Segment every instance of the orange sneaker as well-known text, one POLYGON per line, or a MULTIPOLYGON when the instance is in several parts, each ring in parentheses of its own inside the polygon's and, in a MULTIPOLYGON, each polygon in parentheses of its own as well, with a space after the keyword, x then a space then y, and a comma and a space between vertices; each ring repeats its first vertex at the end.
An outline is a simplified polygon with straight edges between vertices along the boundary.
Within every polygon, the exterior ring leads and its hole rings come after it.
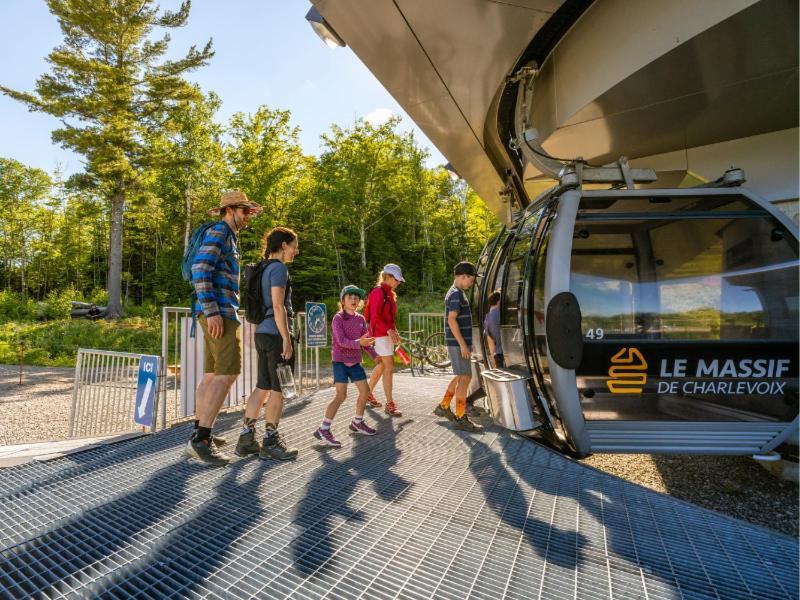
POLYGON ((402 413, 397 407, 397 406, 393 400, 388 402, 385 407, 384 411, 391 416, 397 417, 401 417, 402 413))
POLYGON ((382 403, 375 398, 372 392, 370 392, 367 399, 368 404, 372 407, 377 408, 382 406, 382 403))

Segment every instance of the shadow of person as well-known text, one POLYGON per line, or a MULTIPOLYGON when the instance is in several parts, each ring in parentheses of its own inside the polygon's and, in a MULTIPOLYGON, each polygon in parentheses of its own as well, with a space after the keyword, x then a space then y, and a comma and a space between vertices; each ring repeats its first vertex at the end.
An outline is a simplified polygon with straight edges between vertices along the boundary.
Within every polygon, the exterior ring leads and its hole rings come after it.
POLYGON ((111 501, 81 512, 36 536, 16 545, 4 549, 0 555, 0 572, 6 575, 4 587, 8 588, 8 579, 22 586, 16 592, 10 587, 11 597, 27 597, 48 591, 59 582, 72 577, 81 580, 81 574, 90 571, 94 573, 111 569, 115 564, 115 554, 124 553, 126 547, 133 543, 133 538, 156 526, 186 500, 186 487, 189 479, 205 469, 204 465, 190 463, 178 457, 174 462, 157 470, 139 486, 111 501), (51 568, 42 568, 39 557, 46 556, 55 566, 51 568))
MULTIPOLYGON (((505 455, 492 449, 476 435, 464 435, 461 440, 469 447, 469 467, 483 494, 486 506, 492 511, 502 524, 520 531, 522 535, 522 542, 528 545, 542 559, 568 569, 574 569, 582 560, 582 549, 586 541, 585 536, 571 529, 558 527, 555 523, 537 517, 540 512, 532 510, 534 506, 533 488, 539 497, 552 498, 553 503, 560 493, 559 482, 545 476, 532 477, 530 472, 516 472, 510 468, 505 455), (525 486, 521 486, 519 479, 524 476, 530 479, 525 486)), ((502 434, 497 440, 508 446, 506 434, 502 434)), ((438 422, 439 426, 451 428, 449 424, 438 422)))
MULTIPOLYGON (((552 537, 554 530, 541 521, 525 528, 533 533, 532 538, 549 538, 547 560, 561 559, 561 565, 575 565, 586 573, 599 570, 610 586, 626 595, 646 595, 645 586, 667 590, 670 595, 700 597, 742 597, 742 587, 751 583, 730 575, 736 570, 736 562, 720 558, 727 555, 717 533, 697 508, 563 457, 527 440, 517 438, 506 443, 501 450, 512 473, 524 485, 536 490, 536 495, 549 500, 538 508, 534 498, 528 517, 550 513, 554 524, 560 523, 590 535, 585 537, 573 531, 559 542, 552 537), (696 547, 715 549, 711 554, 697 554, 696 547), (592 556, 592 561, 584 561, 582 556, 592 556)), ((774 579, 762 589, 764 597, 783 597, 785 589, 774 579)), ((724 531, 732 524, 723 524, 719 530, 724 531)))
POLYGON ((302 534, 292 542, 293 565, 304 577, 308 577, 333 558, 336 550, 333 532, 339 526, 352 527, 366 519, 364 510, 350 505, 350 501, 358 484, 369 479, 376 496, 384 502, 392 502, 410 487, 411 483, 393 471, 401 453, 396 444, 396 437, 411 420, 400 421, 395 429, 391 417, 372 414, 377 432, 375 436, 352 435, 353 442, 349 455, 338 461, 335 456, 347 453, 347 447, 340 449, 325 448, 320 450, 321 465, 315 472, 295 513, 295 522, 302 527, 302 534), (334 523, 342 520, 346 522, 334 527, 334 523))
POLYGON ((303 412, 303 410, 312 404, 313 398, 313 394, 293 401, 285 406, 282 412, 282 419, 303 412))
POLYGON ((14 527, 0 527, 0 548, 8 548, 51 533, 72 522, 76 513, 89 514, 106 506, 117 507, 112 503, 131 495, 136 502, 144 497, 143 490, 160 489, 162 479, 168 479, 174 470, 176 487, 168 491, 170 499, 181 490, 187 476, 176 463, 184 462, 181 451, 190 434, 190 426, 182 426, 155 436, 131 439, 91 449, 44 463, 31 463, 8 469, 0 469, 0 524, 14 523, 14 527))
POLYGON ((227 556, 241 554, 236 543, 247 543, 246 533, 257 523, 263 512, 261 485, 266 471, 278 465, 273 461, 236 460, 223 470, 224 474, 214 487, 216 494, 190 514, 188 519, 173 528, 156 542, 146 556, 125 568, 112 572, 103 583, 98 597, 137 590, 137 582, 168 581, 168 593, 176 597, 185 597, 201 589, 206 590, 215 584, 208 579, 225 561, 227 556))

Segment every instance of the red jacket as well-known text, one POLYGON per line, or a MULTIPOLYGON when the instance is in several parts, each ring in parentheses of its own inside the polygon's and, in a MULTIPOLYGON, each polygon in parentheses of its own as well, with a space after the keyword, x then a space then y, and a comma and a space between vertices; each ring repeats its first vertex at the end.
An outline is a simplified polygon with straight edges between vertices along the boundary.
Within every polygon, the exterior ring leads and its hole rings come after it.
POLYGON ((387 336, 389 329, 397 329, 396 322, 397 307, 393 292, 390 286, 383 283, 378 287, 373 288, 368 295, 368 315, 370 335, 376 337, 382 337, 387 336))

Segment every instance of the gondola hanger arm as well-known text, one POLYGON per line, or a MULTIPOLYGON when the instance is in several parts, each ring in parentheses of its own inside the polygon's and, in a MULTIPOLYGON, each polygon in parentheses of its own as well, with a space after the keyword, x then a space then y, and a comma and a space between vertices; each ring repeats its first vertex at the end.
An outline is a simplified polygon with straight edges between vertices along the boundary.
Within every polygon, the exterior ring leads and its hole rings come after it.
POLYGON ((626 157, 620 157, 614 165, 604 166, 591 165, 581 158, 564 159, 551 156, 542 146, 537 128, 529 120, 533 95, 535 79, 539 71, 536 62, 523 67, 512 76, 508 81, 518 83, 518 87, 514 118, 515 132, 516 136, 511 145, 521 151, 525 160, 546 176, 556 180, 566 187, 580 187, 583 182, 621 184, 632 190, 636 183, 650 183, 658 180, 654 169, 631 168, 626 157))

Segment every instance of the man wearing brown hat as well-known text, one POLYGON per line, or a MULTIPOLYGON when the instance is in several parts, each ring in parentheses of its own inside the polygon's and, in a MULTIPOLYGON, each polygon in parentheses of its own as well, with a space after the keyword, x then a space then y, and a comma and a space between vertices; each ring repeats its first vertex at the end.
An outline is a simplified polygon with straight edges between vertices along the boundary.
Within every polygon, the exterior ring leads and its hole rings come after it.
POLYGON ((261 212, 262 206, 249 200, 242 191, 229 191, 222 194, 220 205, 210 210, 209 214, 220 217, 219 221, 207 229, 192 262, 192 282, 197 298, 195 311, 200 313, 199 321, 204 333, 205 349, 205 364, 204 375, 196 391, 197 428, 186 449, 189 456, 213 465, 224 465, 229 462, 218 450, 211 435, 211 429, 230 387, 240 373, 241 364, 238 310, 239 306, 239 274, 238 233, 247 226, 248 220, 261 212))

